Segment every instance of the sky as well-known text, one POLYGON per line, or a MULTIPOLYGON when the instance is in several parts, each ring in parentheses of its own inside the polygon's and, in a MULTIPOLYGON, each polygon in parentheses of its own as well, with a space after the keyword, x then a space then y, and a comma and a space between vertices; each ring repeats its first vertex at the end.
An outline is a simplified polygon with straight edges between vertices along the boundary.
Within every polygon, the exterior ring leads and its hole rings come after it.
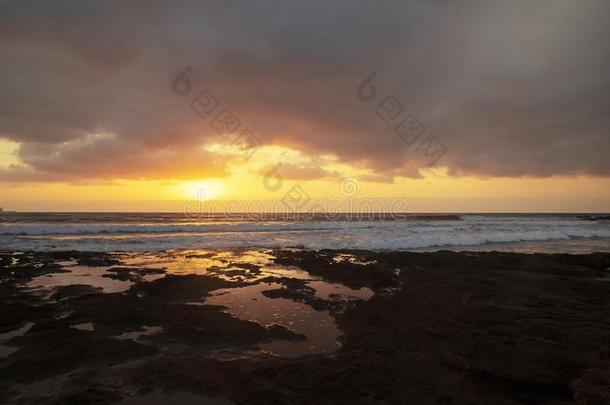
POLYGON ((0 0, 0 208, 22 211, 180 211, 195 198, 218 204, 239 200, 239 208, 258 209, 260 201, 308 201, 317 199, 406 201, 405 209, 417 212, 610 212, 610 3, 604 0, 490 1, 190 1, 56 1, 0 0))

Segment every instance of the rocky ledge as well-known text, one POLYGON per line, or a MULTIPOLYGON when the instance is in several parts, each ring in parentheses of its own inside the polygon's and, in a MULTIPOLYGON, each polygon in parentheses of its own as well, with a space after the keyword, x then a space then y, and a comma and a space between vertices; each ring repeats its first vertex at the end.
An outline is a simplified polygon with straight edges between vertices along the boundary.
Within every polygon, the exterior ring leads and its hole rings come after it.
POLYGON ((289 299, 314 305, 317 310, 331 312, 342 333, 340 349, 332 354, 285 358, 253 352, 258 343, 276 339, 301 341, 305 338, 280 325, 265 325, 232 317, 215 305, 188 305, 189 301, 214 291, 254 283, 247 274, 261 271, 255 266, 242 266, 239 282, 212 275, 169 275, 146 282, 145 275, 159 271, 125 271, 120 257, 105 254, 55 253, 0 254, 0 331, 6 344, 14 349, 0 364, 1 403, 117 403, 127 398, 157 392, 188 392, 205 397, 221 397, 236 403, 351 403, 476 404, 563 404, 602 405, 610 402, 610 254, 571 255, 447 252, 431 253, 279 250, 272 253, 274 265, 305 270, 313 276, 355 288, 369 287, 375 294, 372 298, 339 305, 318 299, 305 283, 289 278, 272 280, 283 287, 265 292, 269 299, 289 299), (103 293, 97 288, 78 286, 57 288, 51 297, 33 293, 23 286, 34 277, 63 271, 57 260, 112 266, 108 276, 134 283, 126 292, 103 293), (128 340, 116 339, 127 330, 142 330, 142 338, 128 340), (146 336, 149 325, 160 325, 164 333, 146 336))

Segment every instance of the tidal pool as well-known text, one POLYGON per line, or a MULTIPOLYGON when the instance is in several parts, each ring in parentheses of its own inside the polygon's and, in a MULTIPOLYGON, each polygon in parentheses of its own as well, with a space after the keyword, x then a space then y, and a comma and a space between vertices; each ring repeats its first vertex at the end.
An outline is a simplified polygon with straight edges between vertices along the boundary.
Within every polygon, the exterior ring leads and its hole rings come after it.
POLYGON ((332 316, 326 311, 317 311, 308 305, 284 298, 269 298, 263 295, 262 291, 282 288, 282 285, 273 283, 260 283, 251 286, 218 290, 214 292, 205 300, 204 304, 221 305, 227 307, 227 312, 238 318, 257 322, 264 326, 280 325, 294 332, 307 336, 307 341, 293 341, 279 340, 259 345, 260 349, 283 357, 296 357, 315 354, 330 353, 338 349, 340 345, 337 339, 341 334, 332 316))
POLYGON ((69 272, 55 273, 35 277, 26 284, 27 287, 36 290, 51 290, 57 287, 63 287, 73 285, 87 285, 96 288, 100 288, 105 293, 113 293, 127 291, 133 284, 129 281, 118 280, 103 276, 111 274, 107 270, 115 266, 94 267, 79 265, 64 266, 64 269, 69 272))
MULTIPOLYGON (((33 278, 24 286, 36 293, 41 291, 49 296, 58 288, 74 285, 91 286, 106 294, 127 292, 137 282, 152 282, 169 274, 177 276, 192 275, 206 275, 237 283, 238 287, 215 290, 188 304, 199 305, 217 305, 225 307, 224 311, 239 319, 256 322, 266 327, 279 325, 295 333, 306 336, 306 340, 276 340, 257 345, 261 351, 284 357, 296 357, 308 355, 332 353, 340 348, 339 338, 342 331, 337 327, 333 313, 344 308, 343 304, 359 300, 368 300, 375 294, 368 288, 354 289, 339 283, 329 282, 295 266, 276 265, 272 251, 266 249, 256 250, 250 249, 233 251, 189 250, 142 254, 117 254, 113 256, 121 262, 117 265, 93 267, 79 264, 74 259, 55 262, 62 267, 63 272, 41 275, 33 278), (156 268, 158 273, 150 272, 156 268)), ((122 333, 114 338, 140 341, 143 336, 159 334, 163 329, 159 326, 148 325, 136 330, 122 333)), ((88 323, 71 326, 84 331, 94 331, 93 324, 88 323)), ((346 255, 339 260, 357 260, 350 256, 346 255)), ((57 314, 56 319, 61 319, 66 314, 57 314)))
POLYGON ((14 330, 0 334, 0 358, 3 358, 20 349, 17 347, 10 346, 2 344, 6 341, 18 336, 22 336, 30 330, 34 326, 35 322, 27 322, 24 326, 14 330))

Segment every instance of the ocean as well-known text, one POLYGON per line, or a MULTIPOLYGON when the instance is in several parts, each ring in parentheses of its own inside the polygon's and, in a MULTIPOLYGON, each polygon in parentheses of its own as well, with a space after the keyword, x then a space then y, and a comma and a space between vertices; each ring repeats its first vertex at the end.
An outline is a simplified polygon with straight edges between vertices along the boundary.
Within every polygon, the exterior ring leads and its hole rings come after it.
POLYGON ((610 220, 585 221, 576 214, 460 214, 460 220, 437 219, 428 215, 392 220, 377 218, 373 220, 355 220, 343 217, 333 221, 322 217, 294 218, 271 218, 253 214, 209 215, 198 219, 189 218, 182 214, 152 213, 3 213, 0 217, 0 250, 27 251, 55 251, 68 250, 109 252, 114 251, 163 251, 173 249, 202 249, 256 247, 268 248, 291 247, 311 249, 350 249, 426 251, 439 250, 474 250, 557 253, 588 253, 596 251, 610 251, 610 220))

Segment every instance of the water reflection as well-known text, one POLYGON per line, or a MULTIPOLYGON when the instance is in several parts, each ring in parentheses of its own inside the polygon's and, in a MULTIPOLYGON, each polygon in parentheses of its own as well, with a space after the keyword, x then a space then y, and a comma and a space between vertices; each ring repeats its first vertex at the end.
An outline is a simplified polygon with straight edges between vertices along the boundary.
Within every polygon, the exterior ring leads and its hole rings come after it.
POLYGON ((324 300, 335 300, 346 299, 350 300, 354 299, 369 300, 374 294, 372 290, 366 287, 358 289, 354 289, 341 284, 322 281, 310 281, 307 285, 315 289, 315 296, 324 300))
MULTIPOLYGON (((73 260, 57 261, 64 271, 32 278, 25 286, 34 292, 42 291, 51 296, 60 287, 77 285, 93 287, 104 293, 122 293, 128 290, 136 283, 150 283, 168 275, 204 275, 222 279, 236 283, 236 287, 216 290, 189 304, 200 305, 218 305, 226 307, 225 311, 238 318, 259 323, 264 326, 279 325, 297 334, 307 336, 306 340, 279 339, 259 345, 260 350, 280 356, 291 357, 335 352, 340 346, 338 342, 341 332, 337 326, 333 314, 344 309, 346 303, 357 300, 369 300, 374 292, 367 288, 354 289, 341 284, 328 282, 297 267, 276 265, 271 249, 224 251, 198 250, 172 251, 151 254, 131 253, 113 255, 120 261, 120 265, 93 267, 78 264, 73 260)), ((113 337, 119 339, 130 339, 141 343, 142 337, 159 333, 163 330, 161 326, 143 326, 113 337)), ((344 255, 334 261, 346 260, 363 265, 354 255, 344 255)), ((95 331, 92 323, 71 326, 85 331, 95 331)), ((61 320, 67 315, 63 313, 54 317, 61 320)), ((77 289, 68 293, 78 294, 81 290, 77 289)))
POLYGON ((57 273, 35 277, 25 285, 32 289, 43 289, 47 290, 59 287, 64 287, 72 285, 87 285, 95 288, 99 288, 105 293, 113 293, 127 291, 133 283, 128 281, 118 280, 108 277, 109 274, 107 270, 115 266, 103 267, 93 267, 78 265, 74 266, 69 266, 63 267, 69 272, 57 273))
POLYGON ((5 345, 3 343, 13 338, 18 336, 22 336, 30 330, 34 326, 35 322, 27 322, 24 326, 14 330, 4 333, 0 334, 0 359, 8 356, 19 349, 16 347, 5 345))
POLYGON ((141 331, 133 331, 121 333, 120 335, 115 336, 116 339, 123 340, 133 340, 142 343, 140 338, 144 336, 148 336, 160 333, 163 331, 163 328, 159 326, 143 326, 141 331))
POLYGON ((90 322, 86 323, 84 323, 73 325, 71 327, 71 328, 84 331, 93 331, 95 330, 94 325, 90 322))
POLYGON ((280 325, 294 332, 307 336, 307 341, 284 341, 280 340, 259 345, 261 349, 280 356, 290 357, 333 352, 340 347, 337 339, 341 334, 332 316, 326 311, 317 311, 308 305, 283 298, 268 298, 263 295, 262 291, 280 288, 283 285, 272 283, 261 283, 245 287, 225 289, 215 291, 205 300, 205 304, 219 305, 226 306, 229 313, 238 318, 257 322, 265 326, 276 324, 280 325))

